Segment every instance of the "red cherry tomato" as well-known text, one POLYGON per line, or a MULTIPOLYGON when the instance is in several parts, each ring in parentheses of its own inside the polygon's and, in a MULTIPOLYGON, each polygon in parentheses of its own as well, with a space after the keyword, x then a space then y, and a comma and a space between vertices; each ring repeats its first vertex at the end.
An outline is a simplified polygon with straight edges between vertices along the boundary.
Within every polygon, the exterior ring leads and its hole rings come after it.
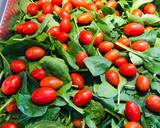
POLYGON ((41 24, 45 19, 46 15, 42 14, 40 14, 41 15, 38 15, 37 19, 41 24))
POLYGON ((48 33, 52 36, 56 37, 57 34, 60 33, 60 27, 58 26, 55 26, 51 27, 48 31, 48 33))
POLYGON ((91 23, 93 19, 93 15, 91 13, 85 12, 87 13, 83 13, 78 16, 77 19, 78 24, 83 25, 85 25, 91 23))
POLYGON ((95 4, 91 2, 89 3, 87 3, 85 7, 86 8, 89 10, 93 11, 97 11, 97 8, 95 4))
POLYGON ((131 49, 135 49, 134 50, 142 52, 148 50, 150 47, 149 43, 143 40, 139 40, 141 41, 137 41, 133 43, 131 47, 133 48, 131 49))
POLYGON ((117 58, 114 62, 117 67, 120 67, 124 64, 128 63, 128 60, 124 57, 120 57, 118 58, 117 58))
POLYGON ((4 124, 0 127, 3 128, 18 128, 18 125, 16 123, 12 122, 8 122, 4 124))
POLYGON ((70 0, 70 2, 71 2, 73 6, 78 8, 81 7, 85 7, 87 3, 86 0, 70 0))
POLYGON ((117 2, 114 0, 110 0, 106 2, 108 3, 106 5, 115 9, 117 8, 117 2))
POLYGON ((127 101, 125 108, 125 112, 126 116, 130 122, 131 121, 138 122, 140 120, 141 116, 140 110, 139 106, 135 103, 131 101, 127 101))
POLYGON ((46 71, 43 69, 37 69, 39 68, 35 69, 31 72, 31 76, 36 80, 39 81, 46 77, 46 71))
POLYGON ((95 4, 97 8, 97 9, 101 9, 101 7, 105 4, 100 0, 96 0, 95 3, 95 4))
POLYGON ((63 9, 63 10, 67 11, 71 11, 73 8, 73 6, 71 2, 68 2, 64 4, 63 9))
POLYGON ((32 35, 38 30, 38 26, 36 22, 32 21, 29 21, 25 23, 24 22, 23 31, 22 33, 26 35, 32 35))
POLYGON ((119 11, 117 11, 116 10, 115 15, 119 17, 121 15, 119 11))
POLYGON ((94 45, 97 46, 98 45, 103 41, 104 37, 102 32, 99 32, 97 35, 96 40, 95 38, 94 45))
POLYGON ((1 91, 6 95, 11 95, 15 93, 20 89, 22 81, 20 77, 21 76, 16 75, 12 75, 8 77, 3 81, 1 88, 1 91))
POLYGON ((43 4, 47 2, 49 0, 39 0, 37 3, 39 9, 42 9, 43 4))
POLYGON ((56 92, 54 89, 47 87, 41 87, 43 88, 39 88, 35 90, 32 94, 32 101, 34 104, 41 105, 46 105, 54 101, 56 98, 57 97, 56 92))
POLYGON ((81 68, 85 68, 85 65, 84 61, 88 56, 86 52, 82 51, 78 52, 78 54, 76 56, 76 64, 81 68))
POLYGON ((126 35, 131 36, 136 36, 140 35, 144 33, 144 26, 138 23, 130 23, 126 25, 125 25, 123 30, 126 35))
POLYGON ((114 44, 112 42, 104 41, 105 42, 101 42, 98 47, 100 52, 105 53, 106 53, 112 49, 113 47, 114 49, 114 44))
POLYGON ((11 63, 10 67, 11 67, 12 72, 17 73, 21 72, 26 70, 26 65, 24 61, 22 60, 13 60, 11 63))
POLYGON ((31 60, 39 60, 41 58, 45 55, 45 50, 40 47, 34 46, 29 48, 28 48, 25 53, 25 55, 26 59, 31 60))
POLYGON ((117 88, 119 84, 119 80, 120 81, 118 73, 116 71, 108 70, 107 72, 106 70, 105 76, 107 81, 112 85, 117 88))
MULTIPOLYGON (((129 47, 131 42, 130 43, 130 39, 126 37, 122 37, 117 41, 120 43, 126 46, 127 47, 129 47)), ((123 48, 119 47, 121 46, 115 45, 115 48, 119 50, 123 50, 123 48)))
POLYGON ((156 12, 156 6, 150 3, 149 3, 145 5, 144 9, 144 13, 149 14, 155 14, 156 12))
POLYGON ((79 91, 74 95, 73 100, 74 104, 79 107, 81 107, 85 106, 91 101, 92 97, 92 91, 90 90, 83 90, 85 89, 79 91))
POLYGON ((24 34, 23 33, 24 24, 17 24, 16 28, 16 32, 20 34, 24 34))
POLYGON ((70 13, 68 11, 62 10, 61 9, 60 15, 62 19, 66 19, 70 20, 71 18, 70 13))
POLYGON ((82 128, 82 119, 74 119, 72 122, 75 128, 82 128))
POLYGON ((130 63, 125 63, 127 64, 123 64, 119 69, 119 71, 123 76, 130 77, 135 76, 137 72, 137 70, 136 66, 130 63))
POLYGON ((68 45, 66 44, 62 44, 62 48, 65 49, 63 50, 67 52, 68 50, 68 45))
POLYGON ((119 51, 115 49, 109 51, 104 55, 104 59, 105 58, 110 61, 113 62, 119 57, 119 51))
POLYGON ((47 76, 49 77, 46 77, 40 81, 40 86, 43 87, 49 87, 55 89, 55 90, 59 88, 63 85, 63 81, 62 81, 56 77, 51 76, 47 76))
POLYGON ((139 123, 135 122, 129 122, 123 127, 126 128, 142 128, 142 127, 139 123))
POLYGON ((147 107, 150 111, 159 113, 160 111, 160 97, 156 95, 151 95, 147 97, 146 100, 146 105, 147 107))
POLYGON ((27 13, 33 16, 37 14, 38 12, 38 5, 35 3, 30 3, 27 7, 27 13))
POLYGON ((139 75, 136 81, 136 86, 139 91, 143 92, 147 92, 149 90, 150 86, 150 80, 146 77, 143 75, 139 75))
POLYGON ((53 7, 51 3, 49 2, 47 2, 43 4, 42 6, 42 10, 43 14, 46 14, 44 15, 48 14, 52 14, 53 12, 53 7))
POLYGON ((132 11, 132 15, 136 15, 140 17, 144 14, 143 13, 140 9, 135 9, 132 11))
POLYGON ((84 77, 79 73, 71 73, 72 84, 75 85, 79 86, 78 87, 78 89, 83 89, 84 87, 84 77))
POLYGON ((8 113, 15 113, 19 111, 15 100, 13 101, 8 104, 7 104, 6 108, 5 108, 8 113))
POLYGON ((62 10, 62 8, 56 5, 53 6, 53 11, 58 14, 61 14, 62 10))
POLYGON ((80 33, 79 37, 82 44, 85 45, 89 45, 92 41, 94 36, 93 35, 90 31, 84 30, 83 29, 80 33))
POLYGON ((60 23, 60 31, 62 32, 69 33, 71 30, 72 26, 70 20, 66 19, 62 19, 60 23))
POLYGON ((52 5, 56 5, 60 6, 61 5, 63 0, 52 0, 52 5))
POLYGON ((56 34, 56 39, 60 41, 62 43, 66 43, 64 42, 68 41, 69 37, 67 33, 63 32, 60 32, 56 34))

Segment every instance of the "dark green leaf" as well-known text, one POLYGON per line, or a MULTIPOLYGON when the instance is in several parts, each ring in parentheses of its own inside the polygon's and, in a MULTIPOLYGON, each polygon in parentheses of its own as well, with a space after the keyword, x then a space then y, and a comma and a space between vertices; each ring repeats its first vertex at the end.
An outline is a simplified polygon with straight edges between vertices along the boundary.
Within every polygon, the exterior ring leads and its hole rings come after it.
POLYGON ((106 16, 107 15, 111 15, 115 13, 115 10, 113 8, 106 6, 102 6, 101 9, 104 15, 106 16))

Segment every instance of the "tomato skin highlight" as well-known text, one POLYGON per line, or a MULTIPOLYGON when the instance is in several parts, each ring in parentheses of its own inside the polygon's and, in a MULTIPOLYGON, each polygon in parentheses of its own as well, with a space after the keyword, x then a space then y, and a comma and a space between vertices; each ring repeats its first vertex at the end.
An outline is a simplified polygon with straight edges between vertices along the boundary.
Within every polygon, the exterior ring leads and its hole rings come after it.
POLYGON ((54 89, 47 87, 41 87, 43 88, 39 88, 35 90, 32 94, 32 102, 37 105, 46 105, 54 101, 56 98, 57 97, 56 92, 54 89))
POLYGON ((78 52, 78 54, 76 56, 76 64, 81 68, 85 68, 85 65, 84 61, 88 56, 86 52, 82 51, 78 52))
POLYGON ((95 3, 95 4, 97 8, 97 9, 101 9, 101 7, 105 4, 100 0, 96 0, 95 3))
POLYGON ((143 75, 139 75, 136 81, 136 86, 139 91, 143 92, 147 92, 149 90, 150 86, 150 80, 146 77, 143 75))
POLYGON ((114 71, 110 70, 108 70, 107 72, 106 70, 105 76, 107 81, 112 85, 117 88, 119 84, 120 81, 118 73, 114 71))
POLYGON ((78 87, 78 89, 83 89, 84 87, 84 77, 79 73, 71 73, 72 84, 75 85, 79 86, 78 87))
POLYGON ((93 35, 90 31, 84 30, 82 30, 79 35, 80 40, 83 45, 89 45, 92 41, 94 36, 93 35))
POLYGON ((114 62, 114 64, 118 67, 120 67, 124 64, 128 63, 128 60, 124 57, 121 57, 117 58, 114 62))
POLYGON ((140 17, 144 14, 143 13, 140 9, 135 9, 132 11, 132 15, 136 15, 140 17))
POLYGON ((56 5, 53 6, 53 11, 58 14, 61 14, 62 10, 62 8, 56 5))
POLYGON ((104 41, 105 42, 101 42, 98 47, 99 51, 103 53, 107 53, 109 51, 113 48, 114 48, 114 44, 112 42, 104 41))
POLYGON ((38 5, 36 3, 32 3, 28 5, 27 8, 27 13, 33 16, 37 14, 38 12, 38 5))
POLYGON ((60 27, 58 26, 55 26, 51 27, 48 31, 48 33, 52 36, 56 37, 57 34, 60 33, 60 27))
POLYGON ((149 43, 143 40, 139 40, 141 41, 137 41, 135 42, 131 45, 132 49, 138 51, 143 52, 149 49, 150 47, 149 43))
MULTIPOLYGON (((119 43, 125 45, 123 46, 129 47, 131 42, 129 38, 125 37, 122 37, 119 39, 118 40, 119 43)), ((115 48, 119 50, 123 50, 123 48, 117 45, 115 45, 115 48)))
POLYGON ((103 41, 104 37, 102 32, 99 32, 97 35, 96 40, 95 38, 94 45, 97 46, 98 45, 103 41))
POLYGON ((61 9, 60 15, 62 19, 66 19, 70 20, 71 18, 70 13, 68 11, 62 10, 61 9))
POLYGON ((43 87, 49 87, 54 89, 55 90, 59 88, 63 85, 63 81, 62 81, 56 77, 52 76, 50 76, 43 78, 40 82, 40 86, 43 87))
POLYGON ((83 90, 78 91, 73 98, 73 101, 76 106, 81 107, 85 106, 91 101, 92 97, 92 91, 91 90, 87 90, 83 89, 83 90))
POLYGON ((156 95, 151 95, 147 97, 146 100, 146 105, 149 110, 153 112, 159 113, 160 111, 160 97, 156 95))
POLYGON ((138 121, 140 120, 141 116, 140 110, 139 106, 135 103, 131 101, 127 101, 126 103, 125 110, 126 117, 127 117, 129 121, 139 122, 138 121))
POLYGON ((37 69, 39 68, 35 69, 31 72, 31 76, 36 80, 39 81, 46 77, 46 71, 43 69, 37 69))
POLYGON ((114 0, 110 0, 106 2, 108 3, 106 5, 115 9, 117 8, 117 2, 114 0))
POLYGON ((67 11, 71 11, 73 8, 73 6, 71 2, 68 2, 64 4, 63 9, 63 10, 67 11))
POLYGON ((39 9, 42 9, 43 4, 47 2, 49 0, 39 0, 37 3, 39 9))
POLYGON ((28 48, 25 53, 25 55, 26 59, 34 61, 34 60, 38 60, 44 56, 45 54, 45 50, 40 47, 34 46, 29 48, 28 48))
POLYGON ((123 127, 126 128, 142 128, 142 127, 139 123, 135 122, 129 122, 123 127))
POLYGON ((87 3, 86 0, 70 0, 70 1, 74 7, 78 8, 81 7, 85 7, 87 3))
POLYGON ((70 24, 70 20, 66 19, 62 19, 60 23, 60 31, 62 32, 69 33, 71 31, 72 27, 71 22, 70 24))
POLYGON ((11 95, 15 93, 20 89, 22 81, 20 76, 18 75, 12 75, 8 77, 3 81, 1 88, 1 91, 6 95, 11 95))
POLYGON ((14 101, 13 101, 8 104, 7 104, 6 108, 5 108, 8 113, 15 113, 19 111, 18 107, 17 106, 15 99, 14 101))
POLYGON ((51 3, 49 2, 47 2, 43 4, 42 7, 42 13, 46 15, 47 14, 52 14, 53 12, 53 7, 51 3))
POLYGON ((85 25, 90 23, 90 21, 91 23, 93 19, 93 15, 91 13, 85 12, 87 13, 83 13, 78 16, 77 19, 78 24, 85 25))
POLYGON ((104 55, 104 59, 105 58, 110 61, 113 62, 119 57, 119 51, 115 49, 113 49, 109 51, 104 55))
POLYGON ((56 5, 60 6, 61 5, 63 0, 52 0, 51 3, 52 1, 52 5, 56 5))
POLYGON ((155 14, 156 12, 156 6, 150 3, 149 3, 145 5, 144 9, 144 13, 149 14, 155 14))
POLYGON ((63 32, 60 32, 56 34, 56 39, 60 41, 62 43, 66 43, 64 42, 68 41, 69 37, 67 33, 63 32))
POLYGON ((22 60, 13 60, 10 65, 11 71, 15 73, 18 73, 26 70, 26 65, 24 61, 22 60))
POLYGON ((8 122, 4 124, 0 127, 3 128, 18 128, 18 125, 16 123, 12 122, 8 122))
POLYGON ((41 15, 38 15, 37 19, 41 24, 45 19, 46 15, 42 14, 40 14, 41 15))
POLYGON ((32 21, 29 21, 25 23, 24 22, 23 31, 22 33, 26 35, 32 35, 38 30, 38 26, 36 22, 32 21))
POLYGON ((138 23, 130 23, 126 25, 125 24, 123 31, 126 35, 131 36, 136 36, 140 35, 144 33, 144 26, 138 23))

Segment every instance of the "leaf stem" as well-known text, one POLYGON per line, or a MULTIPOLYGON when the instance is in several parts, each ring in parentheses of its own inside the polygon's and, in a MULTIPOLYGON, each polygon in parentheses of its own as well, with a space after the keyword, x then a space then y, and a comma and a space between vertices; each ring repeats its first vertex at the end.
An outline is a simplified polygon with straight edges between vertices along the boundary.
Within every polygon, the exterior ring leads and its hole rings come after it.
POLYGON ((105 107, 105 111, 110 114, 118 120, 120 121, 120 117, 106 108, 105 107))

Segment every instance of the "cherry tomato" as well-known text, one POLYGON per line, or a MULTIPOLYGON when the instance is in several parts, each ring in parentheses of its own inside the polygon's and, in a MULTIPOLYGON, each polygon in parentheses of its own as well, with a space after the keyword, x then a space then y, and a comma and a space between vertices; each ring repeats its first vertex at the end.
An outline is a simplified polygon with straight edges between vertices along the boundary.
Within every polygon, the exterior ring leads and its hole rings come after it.
POLYGON ((104 37, 102 32, 99 32, 97 35, 96 40, 95 38, 94 45, 97 46, 98 45, 103 41, 104 37))
POLYGON ((13 60, 11 63, 10 67, 11 67, 12 72, 17 73, 21 72, 26 70, 26 65, 24 61, 22 60, 13 60))
POLYGON ((64 42, 68 41, 69 37, 67 33, 63 32, 60 32, 56 34, 56 39, 60 41, 62 43, 66 43, 64 42))
POLYGON ((71 11, 73 8, 73 6, 71 2, 68 2, 64 4, 63 9, 63 10, 67 11, 71 11))
POLYGON ((79 107, 81 107, 85 106, 91 101, 92 97, 92 91, 90 90, 86 90, 84 89, 79 91, 74 95, 73 100, 74 104, 79 107))
POLYGON ((41 58, 45 55, 45 50, 40 47, 34 46, 29 48, 28 48, 25 53, 25 55, 26 59, 31 60, 39 60, 41 58))
POLYGON ((100 18, 104 18, 104 14, 103 14, 102 10, 98 10, 98 17, 100 18))
POLYGON ((39 0, 37 3, 39 9, 42 9, 43 4, 47 2, 49 0, 39 0))
POLYGON ((89 10, 93 11, 97 11, 97 8, 95 4, 91 2, 87 4, 86 4, 85 8, 87 8, 89 10))
POLYGON ((105 4, 100 0, 96 0, 95 3, 95 4, 97 8, 97 9, 101 9, 101 7, 105 4))
POLYGON ((113 47, 114 49, 114 44, 112 42, 104 41, 105 42, 101 42, 98 47, 100 52, 105 53, 106 53, 112 49, 113 47))
POLYGON ((117 8, 117 2, 114 0, 110 0, 108 1, 107 1, 106 5, 115 9, 117 8))
POLYGON ((143 40, 139 40, 141 41, 137 41, 133 43, 131 47, 133 48, 131 49, 135 49, 134 50, 142 52, 148 50, 150 47, 149 43, 143 40))
POLYGON ((138 121, 140 120, 141 116, 140 110, 139 106, 135 103, 131 101, 127 101, 126 103, 125 110, 126 117, 127 117, 129 121, 139 122, 138 121))
POLYGON ((117 88, 119 84, 120 78, 119 80, 119 76, 117 72, 112 70, 108 70, 107 72, 106 70, 105 76, 107 81, 112 85, 117 88))
POLYGON ((104 55, 104 59, 105 58, 110 61, 113 62, 119 57, 119 51, 115 49, 109 51, 104 55))
POLYGON ((85 65, 84 61, 88 56, 86 52, 82 51, 78 52, 78 54, 76 56, 76 64, 81 68, 85 68, 85 65))
POLYGON ((144 26, 138 23, 130 23, 126 25, 125 25, 123 30, 126 35, 131 36, 136 36, 140 35, 144 33, 144 26))
POLYGON ((56 98, 57 97, 56 92, 54 89, 47 87, 41 87, 43 88, 39 88, 35 90, 32 94, 32 101, 34 104, 41 105, 46 105, 54 101, 56 98))
POLYGON ((94 36, 93 35, 90 31, 84 30, 83 29, 80 33, 79 37, 82 44, 85 45, 89 45, 92 41, 94 36))
POLYGON ((68 50, 68 45, 66 44, 62 44, 62 48, 65 49, 63 50, 67 52, 68 50))
POLYGON ((145 29, 145 31, 148 31, 154 29, 152 26, 147 26, 145 29))
POLYGON ((70 20, 66 19, 62 19, 60 23, 60 31, 62 32, 69 33, 71 30, 72 26, 70 20))
POLYGON ((1 91, 6 95, 11 95, 15 93, 20 89, 22 81, 20 77, 21 76, 16 75, 12 75, 8 77, 3 81, 1 88, 1 91))
POLYGON ((8 122, 4 124, 0 127, 3 128, 18 128, 18 125, 16 123, 12 122, 8 122))
POLYGON ((38 15, 37 19, 41 24, 45 19, 46 15, 42 14, 40 14, 41 15, 38 15))
POLYGON ((42 10, 43 14, 46 14, 44 15, 48 14, 52 14, 53 12, 53 7, 51 3, 49 2, 45 2, 42 7, 42 10))
POLYGON ((57 34, 60 33, 60 27, 58 26, 55 26, 51 27, 48 31, 48 33, 52 36, 56 37, 57 34))
POLYGON ((82 128, 82 119, 74 119, 73 122, 72 122, 75 128, 82 128))
POLYGON ((142 127, 139 123, 135 122, 129 122, 123 127, 126 128, 142 128, 142 127))
POLYGON ((144 14, 143 13, 140 9, 137 8, 133 10, 132 13, 134 15, 136 15, 140 17, 144 14))
POLYGON ((44 78, 40 81, 40 86, 43 87, 49 87, 55 89, 55 90, 59 88, 63 85, 63 81, 62 81, 56 77, 53 76, 49 76, 44 78))
POLYGON ((32 35, 38 30, 38 26, 36 22, 32 21, 29 21, 25 23, 24 22, 23 31, 22 33, 26 35, 32 35))
POLYGON ((156 6, 151 3, 149 3, 145 5, 144 9, 144 13, 149 14, 155 14, 156 12, 156 6))
POLYGON ((38 12, 38 5, 35 3, 30 3, 27 7, 27 13, 33 16, 37 14, 38 12))
POLYGON ((62 10, 62 8, 56 5, 53 6, 53 11, 58 14, 61 14, 62 10))
POLYGON ((93 19, 93 15, 91 13, 85 12, 87 13, 83 13, 78 16, 77 19, 78 24, 85 25, 91 23, 93 19))
POLYGON ((121 15, 119 11, 116 11, 115 14, 116 16, 120 16, 121 15))
POLYGON ((35 80, 40 81, 44 78, 46 77, 46 71, 43 69, 39 69, 38 68, 34 69, 31 73, 31 75, 35 80))
POLYGON ((60 13, 60 15, 62 19, 66 19, 70 20, 71 18, 70 13, 68 11, 62 10, 60 13))
POLYGON ((139 75, 136 81, 136 86, 139 91, 143 92, 147 92, 149 90, 150 86, 150 80, 146 77, 143 75, 139 75))
POLYGON ((63 0, 52 0, 52 5, 56 5, 60 6, 61 5, 63 0))
POLYGON ((83 89, 84 87, 84 77, 79 73, 71 73, 72 84, 75 85, 79 86, 78 87, 78 89, 83 89))
POLYGON ((8 104, 7 104, 6 108, 5 108, 8 113, 15 113, 19 111, 15 100, 13 101, 8 104))
POLYGON ((23 34, 23 32, 24 24, 17 24, 16 28, 16 32, 22 34, 23 34))
POLYGON ((87 3, 86 0, 70 0, 70 2, 71 2, 73 6, 78 8, 81 7, 85 7, 87 3))
POLYGON ((124 64, 119 68, 119 72, 124 76, 129 77, 135 76, 137 72, 137 70, 136 66, 130 63, 126 63, 124 64))
POLYGON ((151 95, 147 97, 146 100, 146 105, 147 107, 150 111, 159 113, 160 111, 160 97, 156 95, 151 95))
POLYGON ((114 64, 118 67, 120 67, 124 64, 128 63, 128 60, 124 57, 121 57, 117 58, 114 62, 114 64))
MULTIPOLYGON (((131 42, 130 43, 130 39, 126 37, 121 37, 118 41, 119 43, 125 45, 127 47, 129 47, 131 42)), ((115 48, 119 50, 123 50, 123 48, 119 47, 121 46, 115 45, 115 48)))

